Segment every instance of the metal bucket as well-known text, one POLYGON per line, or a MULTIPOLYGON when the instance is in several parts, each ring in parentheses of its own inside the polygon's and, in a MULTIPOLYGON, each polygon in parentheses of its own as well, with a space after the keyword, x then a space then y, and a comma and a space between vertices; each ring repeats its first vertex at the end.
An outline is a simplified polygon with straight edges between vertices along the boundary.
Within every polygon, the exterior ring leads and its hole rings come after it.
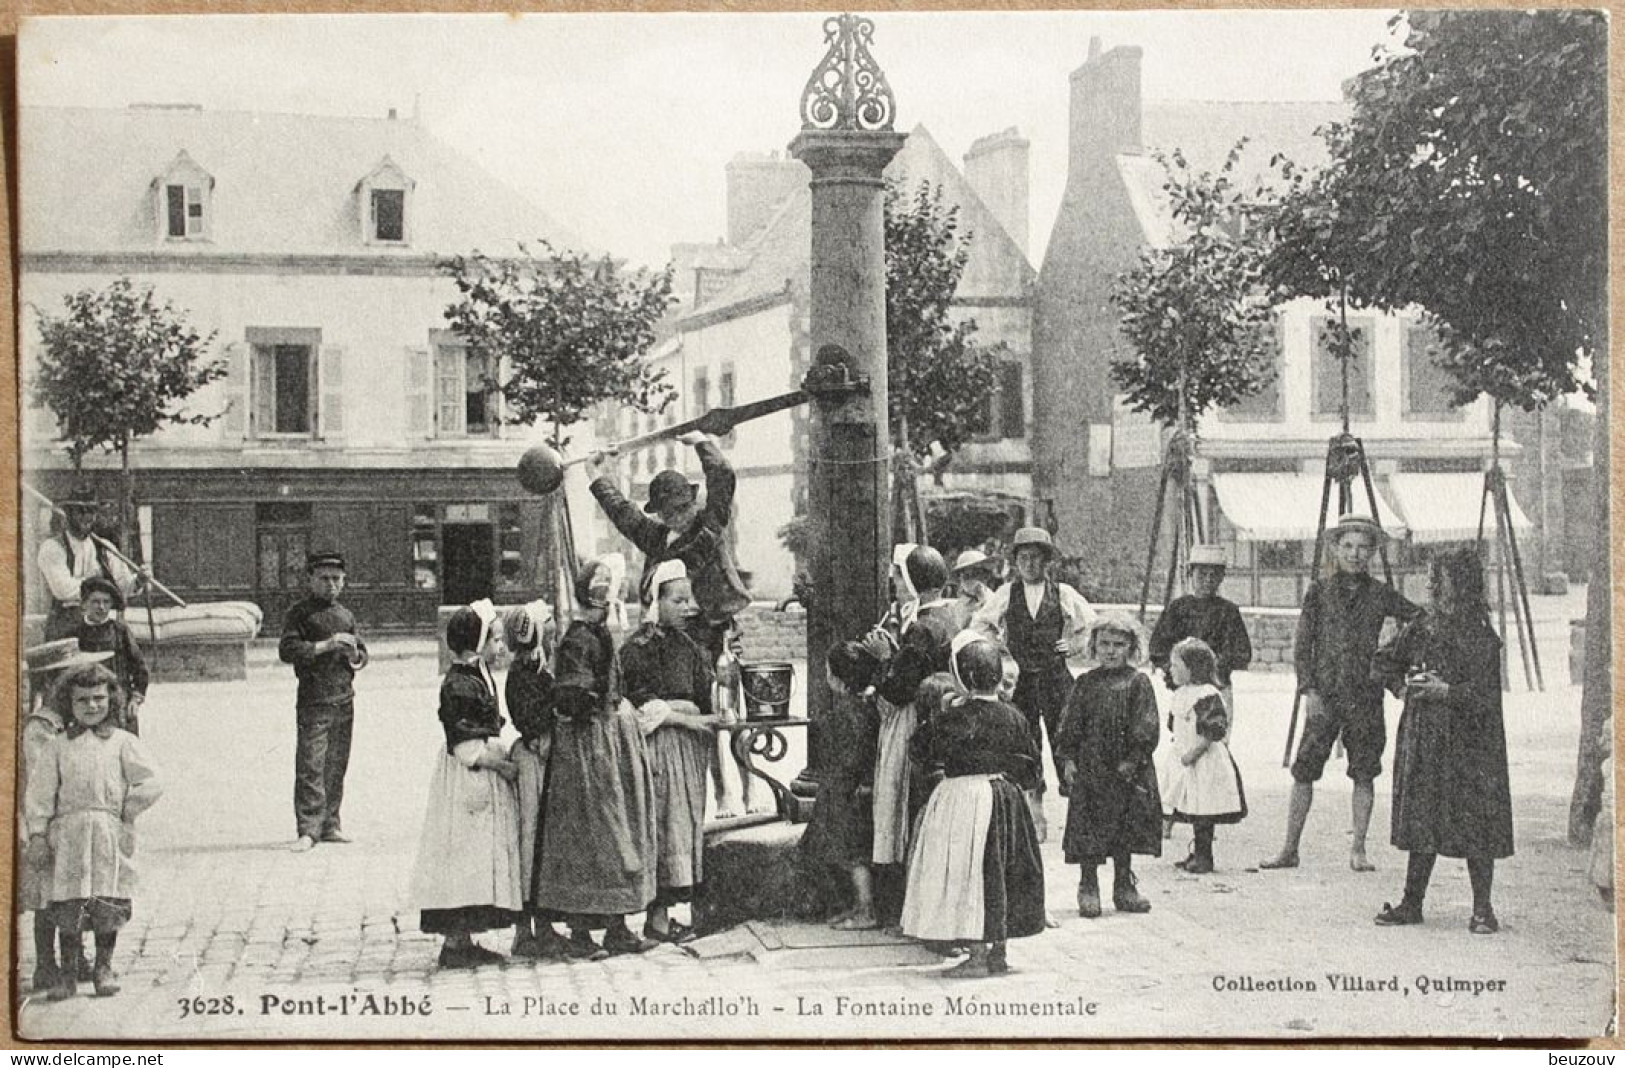
POLYGON ((741 663, 741 688, 745 701, 747 721, 785 719, 789 714, 789 707, 795 688, 795 674, 793 665, 789 662, 741 663))

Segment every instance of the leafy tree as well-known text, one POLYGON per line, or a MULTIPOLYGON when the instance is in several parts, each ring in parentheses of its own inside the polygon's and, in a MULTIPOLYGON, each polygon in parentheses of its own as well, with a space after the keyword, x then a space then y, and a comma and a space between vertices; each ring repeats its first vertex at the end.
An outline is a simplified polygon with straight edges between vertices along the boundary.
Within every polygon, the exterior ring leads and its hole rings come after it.
POLYGON ((1259 193, 1239 189, 1233 174, 1245 142, 1236 144, 1217 173, 1194 171, 1179 151, 1161 159, 1168 177, 1163 187, 1177 238, 1167 246, 1143 248, 1137 263, 1120 277, 1111 295, 1134 355, 1111 362, 1111 377, 1127 394, 1135 410, 1146 412, 1163 425, 1190 433, 1197 419, 1212 406, 1231 406, 1263 389, 1274 378, 1272 304, 1261 278, 1263 248, 1255 230, 1245 225, 1259 193))
POLYGON ((971 232, 961 230, 958 205, 944 204, 942 188, 923 181, 909 195, 895 183, 888 184, 885 200, 886 315, 890 404, 889 421, 894 446, 921 458, 931 455, 933 442, 952 455, 979 430, 988 397, 998 389, 997 365, 1005 346, 980 344, 975 338, 979 327, 973 318, 952 316, 951 305, 970 251, 971 232))
POLYGON ((457 286, 461 298, 446 310, 445 317, 474 354, 484 354, 493 368, 500 357, 509 369, 508 380, 489 384, 501 390, 510 408, 509 422, 528 425, 542 419, 552 424, 554 445, 568 443, 562 432, 599 404, 610 400, 649 414, 661 412, 675 394, 663 371, 649 367, 644 355, 655 339, 655 326, 673 302, 671 267, 657 274, 623 275, 609 257, 594 260, 576 252, 558 252, 542 240, 539 255, 522 245, 518 257, 456 256, 445 267, 457 286))
POLYGON ((1262 273, 1278 301, 1307 296, 1322 299, 1333 316, 1322 327, 1317 342, 1339 362, 1341 385, 1342 433, 1349 433, 1349 395, 1353 361, 1359 358, 1361 331, 1348 325, 1350 298, 1349 275, 1360 267, 1345 229, 1362 209, 1358 204, 1361 191, 1340 183, 1336 164, 1316 169, 1305 169, 1277 154, 1270 163, 1278 168, 1283 185, 1275 200, 1260 215, 1272 238, 1263 260, 1262 273))
POLYGON ((202 335, 170 301, 159 302, 151 286, 137 287, 128 277, 116 279, 104 289, 86 289, 66 294, 61 315, 34 308, 42 346, 32 385, 34 402, 52 412, 75 471, 82 471, 85 457, 98 449, 120 455, 122 475, 120 530, 127 544, 131 539, 134 479, 130 464, 130 443, 169 425, 208 425, 220 415, 185 412, 181 406, 194 392, 228 373, 224 361, 206 356, 215 334, 202 335))
MULTIPOLYGON (((1601 379, 1608 353, 1607 164, 1607 20, 1602 12, 1577 10, 1477 11, 1408 11, 1395 21, 1406 30, 1403 48, 1389 50, 1348 86, 1352 116, 1325 132, 1333 162, 1300 216, 1316 224, 1300 240, 1283 233, 1282 246, 1303 245, 1334 268, 1351 299, 1380 308, 1423 307, 1441 333, 1439 361, 1456 376, 1461 401, 1487 392, 1498 403, 1532 409, 1581 386, 1577 357, 1588 354, 1601 379)), ((1587 839, 1597 807, 1604 729, 1612 697, 1605 643, 1591 647, 1582 699, 1581 743, 1571 813, 1570 838, 1587 839)), ((1588 638, 1608 633, 1607 587, 1599 581, 1588 592, 1588 638)), ((1597 524, 1597 556, 1608 559, 1608 524, 1597 524)), ((1607 425, 1607 391, 1596 390, 1600 424, 1607 425)))
POLYGON ((1599 351, 1607 315, 1606 19, 1599 11, 1415 11, 1404 13, 1405 48, 1388 52, 1347 87, 1353 108, 1350 118, 1323 131, 1333 162, 1324 174, 1302 184, 1287 213, 1280 246, 1299 261, 1284 272, 1303 286, 1303 262, 1318 259, 1360 304, 1389 309, 1420 305, 1432 317, 1441 339, 1436 359, 1456 378, 1455 397, 1463 404, 1486 392, 1499 403, 1532 409, 1583 386, 1575 372, 1577 353, 1599 351))

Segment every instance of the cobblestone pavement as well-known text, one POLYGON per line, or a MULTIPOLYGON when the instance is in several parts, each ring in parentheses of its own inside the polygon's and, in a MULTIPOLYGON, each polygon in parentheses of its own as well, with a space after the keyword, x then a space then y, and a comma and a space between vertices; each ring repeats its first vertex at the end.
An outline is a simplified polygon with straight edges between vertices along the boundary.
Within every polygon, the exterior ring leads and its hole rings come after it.
MULTIPOLYGON (((476 1039, 811 1037, 1267 1036, 1306 1039, 1348 1035, 1581 1035, 1602 1033, 1614 1013, 1613 921, 1585 880, 1586 856, 1563 843, 1578 716, 1578 689, 1567 686, 1561 625, 1574 600, 1539 599, 1550 692, 1510 694, 1507 715, 1519 854, 1497 868, 1496 902, 1505 928, 1494 938, 1468 934, 1469 892, 1462 863, 1439 863, 1423 928, 1376 929, 1369 918, 1400 891, 1404 856, 1386 845, 1388 779, 1381 780, 1371 842, 1378 873, 1357 876, 1346 867, 1348 781, 1330 770, 1318 793, 1300 870, 1258 873, 1255 863, 1278 845, 1289 778, 1279 763, 1292 685, 1288 675, 1249 675, 1239 681, 1236 755, 1247 784, 1250 818, 1219 833, 1217 874, 1193 878, 1171 868, 1187 847, 1183 828, 1160 857, 1136 862, 1151 914, 1079 920, 1072 905, 1076 873, 1061 861, 1058 839, 1065 801, 1051 795, 1045 856, 1053 931, 1011 944, 1011 976, 962 984, 938 978, 942 963, 919 948, 880 936, 841 936, 812 925, 753 925, 694 944, 596 964, 514 963, 467 972, 436 971, 437 938, 420 933, 404 899, 439 729, 432 713, 437 682, 432 656, 381 657, 360 677, 356 739, 344 814, 357 843, 290 855, 293 679, 286 669, 257 660, 248 683, 177 684, 156 689, 143 714, 143 737, 162 767, 168 792, 139 826, 143 887, 118 949, 121 995, 50 1003, 22 994, 19 1029, 37 1039, 441 1038, 476 1039)), ((778 768, 788 777, 803 765, 796 749, 778 768)), ((21 975, 32 972, 32 946, 23 938, 21 975)), ((505 952, 508 937, 492 932, 483 942, 505 952)))

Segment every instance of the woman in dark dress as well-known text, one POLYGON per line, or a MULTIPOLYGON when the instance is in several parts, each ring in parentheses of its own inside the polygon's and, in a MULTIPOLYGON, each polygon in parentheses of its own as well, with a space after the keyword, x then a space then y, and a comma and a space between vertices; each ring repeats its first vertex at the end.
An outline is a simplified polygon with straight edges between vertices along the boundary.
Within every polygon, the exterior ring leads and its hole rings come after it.
POLYGON ((551 924, 566 917, 535 907, 535 880, 540 841, 540 821, 547 766, 551 753, 555 692, 551 663, 557 632, 552 607, 541 599, 507 609, 502 617, 506 643, 514 658, 504 684, 504 701, 511 719, 520 736, 510 747, 509 758, 517 767, 516 788, 519 816, 521 875, 525 915, 518 924, 512 952, 513 956, 546 960, 567 954, 568 942, 558 935, 551 924))
POLYGON ((942 974, 952 978, 978 978, 1009 971, 1005 946, 1008 939, 1034 936, 1045 930, 1044 880, 1037 833, 1022 792, 1038 781, 1039 756, 1022 713, 995 697, 1003 671, 999 647, 966 631, 954 639, 951 656, 953 676, 962 696, 931 715, 929 728, 914 735, 912 758, 923 765, 941 767, 944 777, 925 806, 910 853, 901 923, 904 934, 924 941, 966 943, 970 952, 967 959, 942 974))
POLYGON ((659 943, 632 933, 624 917, 646 910, 656 893, 654 787, 643 737, 635 711, 622 697, 619 658, 607 622, 614 584, 605 563, 585 563, 576 582, 577 615, 561 639, 557 660, 553 740, 541 815, 541 847, 533 899, 539 908, 570 915, 572 955, 590 959, 609 953, 644 952, 659 943), (602 950, 591 938, 591 930, 606 929, 602 950))
POLYGON ((1495 860, 1513 856, 1513 827, 1500 678, 1500 640, 1490 625, 1483 590, 1482 565, 1475 552, 1463 550, 1436 557, 1430 572, 1431 607, 1376 654, 1372 673, 1406 703, 1398 728, 1394 766, 1391 843, 1410 854, 1403 898, 1397 907, 1385 904, 1375 923, 1385 926, 1421 924, 1424 895, 1438 854, 1466 859, 1474 902, 1468 930, 1480 934, 1494 934, 1500 927, 1490 902, 1495 860))
POLYGON ((1162 807, 1153 757, 1160 735, 1153 683, 1137 666, 1144 659, 1146 643, 1137 625, 1125 616, 1109 616, 1097 622, 1090 630, 1087 653, 1100 664, 1077 678, 1067 702, 1055 749, 1070 800, 1063 843, 1066 862, 1080 865, 1079 915, 1097 919, 1101 911, 1097 868, 1110 857, 1114 865, 1113 903, 1119 913, 1146 913, 1152 906, 1139 892, 1131 867, 1132 854, 1160 856, 1162 807))

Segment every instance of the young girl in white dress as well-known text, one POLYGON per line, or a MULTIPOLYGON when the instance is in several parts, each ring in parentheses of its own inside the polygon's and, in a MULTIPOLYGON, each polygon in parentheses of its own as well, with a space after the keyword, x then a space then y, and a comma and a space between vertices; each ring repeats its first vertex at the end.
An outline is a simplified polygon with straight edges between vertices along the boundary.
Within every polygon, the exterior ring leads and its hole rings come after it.
POLYGON ((1240 821, 1247 812, 1241 777, 1224 739, 1228 735, 1229 717, 1216 683, 1217 665, 1214 651, 1200 639, 1186 638, 1172 647, 1169 664, 1170 676, 1176 688, 1172 700, 1173 747, 1163 766, 1163 780, 1160 790, 1168 818, 1192 824, 1194 840, 1191 855, 1175 865, 1190 874, 1205 874, 1214 871, 1213 846, 1215 825, 1240 821))
POLYGON ((97 663, 69 670, 59 682, 51 701, 66 730, 45 748, 29 774, 24 806, 28 839, 25 856, 37 865, 50 864, 49 913, 59 934, 60 966, 47 997, 55 1002, 75 995, 82 966, 82 931, 95 933, 94 991, 101 998, 120 991, 111 965, 119 930, 131 919, 136 878, 135 819, 156 802, 163 792, 154 765, 136 736, 116 726, 124 697, 113 674, 97 663))
POLYGON ((411 901, 420 911, 420 930, 446 937, 438 960, 441 968, 469 968, 503 961, 501 955, 474 944, 473 935, 481 931, 513 927, 521 920, 523 907, 518 812, 514 784, 518 771, 499 739, 503 725, 491 672, 507 655, 495 609, 487 599, 455 611, 447 623, 446 639, 454 660, 441 686, 438 715, 446 740, 438 752, 411 887, 411 901))

